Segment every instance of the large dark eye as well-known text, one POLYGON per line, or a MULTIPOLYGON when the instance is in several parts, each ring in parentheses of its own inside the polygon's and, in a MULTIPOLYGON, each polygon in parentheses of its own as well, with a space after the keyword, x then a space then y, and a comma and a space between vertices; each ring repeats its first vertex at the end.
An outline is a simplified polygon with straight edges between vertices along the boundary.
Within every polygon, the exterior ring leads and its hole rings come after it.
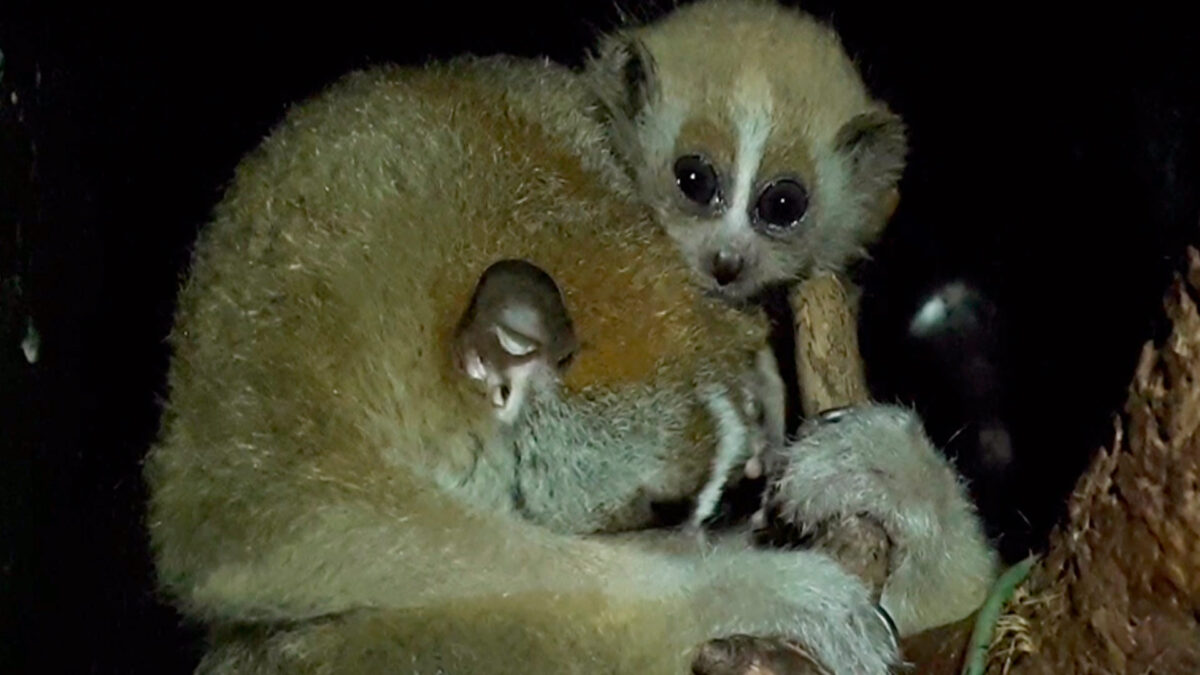
POLYGON ((781 228, 791 227, 803 217, 808 207, 808 194, 804 187, 793 179, 783 179, 770 184, 762 191, 755 206, 755 212, 758 219, 773 226, 781 228))
POLYGON ((677 185, 681 192, 690 200, 698 204, 706 206, 712 202, 717 192, 717 178, 715 170, 710 163, 696 155, 689 155, 678 158, 674 165, 674 173, 677 185))

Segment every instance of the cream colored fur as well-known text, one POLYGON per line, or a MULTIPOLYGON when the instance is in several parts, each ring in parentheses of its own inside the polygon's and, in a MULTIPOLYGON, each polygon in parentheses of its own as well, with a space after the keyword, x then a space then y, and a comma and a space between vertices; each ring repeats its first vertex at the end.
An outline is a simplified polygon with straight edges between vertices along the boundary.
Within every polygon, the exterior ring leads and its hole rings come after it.
POLYGON ((867 515, 882 524, 893 545, 891 568, 882 592, 881 605, 890 613, 902 637, 961 619, 980 607, 997 573, 997 556, 987 541, 978 518, 955 470, 928 440, 918 417, 911 411, 892 405, 865 405, 847 410, 834 421, 811 423, 800 439, 767 464, 778 464, 766 504, 788 522, 815 525, 845 517, 867 515))

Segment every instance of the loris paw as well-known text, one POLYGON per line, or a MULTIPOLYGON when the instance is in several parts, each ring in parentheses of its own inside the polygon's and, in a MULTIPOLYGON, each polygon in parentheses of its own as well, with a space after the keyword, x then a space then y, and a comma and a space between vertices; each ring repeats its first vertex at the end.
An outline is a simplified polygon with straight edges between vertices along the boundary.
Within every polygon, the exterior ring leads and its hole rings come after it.
POLYGON ((751 518, 758 544, 774 547, 803 547, 823 551, 865 582, 877 601, 893 567, 893 549, 903 540, 894 524, 897 517, 924 515, 927 510, 920 491, 939 487, 924 467, 933 452, 920 433, 919 421, 906 410, 885 406, 866 405, 828 410, 804 424, 799 440, 787 447, 771 470, 760 511, 751 518))
POLYGON ((772 638, 760 638, 742 635, 708 641, 700 647, 692 665, 692 675, 830 675, 830 671, 822 666, 804 647, 793 642, 772 638))
POLYGON ((769 544, 800 544, 825 551, 840 562, 843 568, 863 579, 892 614, 903 636, 963 617, 978 607, 994 575, 994 555, 954 468, 929 441, 916 414, 901 407, 870 404, 832 412, 806 424, 797 440, 786 447, 779 467, 768 467, 768 485, 760 511, 751 519, 769 544))
POLYGON ((850 542, 859 533, 876 532, 869 539, 902 543, 897 524, 916 517, 935 521, 936 506, 945 499, 945 493, 957 487, 956 478, 925 438, 919 420, 911 412, 893 406, 865 405, 827 411, 806 423, 796 441, 788 445, 767 467, 768 487, 763 497, 761 512, 755 515, 754 526, 766 529, 769 536, 787 538, 801 537, 808 546, 819 536, 834 542, 832 549, 845 548, 838 540, 850 542))

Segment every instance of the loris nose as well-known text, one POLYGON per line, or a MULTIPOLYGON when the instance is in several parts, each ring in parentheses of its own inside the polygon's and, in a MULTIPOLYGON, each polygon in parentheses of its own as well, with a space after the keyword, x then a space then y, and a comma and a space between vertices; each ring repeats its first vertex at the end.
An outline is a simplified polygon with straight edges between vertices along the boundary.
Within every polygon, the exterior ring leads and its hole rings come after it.
POLYGON ((744 262, 742 256, 722 250, 714 255, 711 264, 711 273, 716 282, 721 286, 727 285, 735 281, 739 276, 744 266, 744 262))

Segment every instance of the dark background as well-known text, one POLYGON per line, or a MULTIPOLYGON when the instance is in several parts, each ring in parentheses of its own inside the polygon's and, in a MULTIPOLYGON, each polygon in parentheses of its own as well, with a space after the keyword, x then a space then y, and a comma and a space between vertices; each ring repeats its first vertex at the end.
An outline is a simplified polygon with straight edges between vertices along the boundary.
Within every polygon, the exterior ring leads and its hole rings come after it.
MULTIPOLYGON (((260 17, 207 4, 158 10, 83 9, 5 2, 0 12, 0 397, 0 671, 183 672, 195 663, 198 635, 154 599, 142 525, 139 460, 156 431, 173 297, 192 240, 237 160, 295 102, 351 68, 386 60, 409 62, 462 52, 540 54, 575 63, 596 29, 611 26, 617 14, 610 2, 437 4, 412 11, 356 11, 344 4, 260 17), (30 365, 19 347, 31 323, 40 335, 40 360, 30 365)), ((1000 544, 1011 557, 1038 543, 1089 452, 1105 442, 1142 342, 1162 332, 1158 301, 1198 223, 1199 56, 1184 16, 1142 3, 1115 10, 1007 2, 1002 8, 963 3, 953 11, 923 4, 813 1, 808 9, 834 21, 873 86, 910 124, 914 150, 895 224, 860 275, 866 287, 863 340, 876 395, 919 404, 936 439, 959 461, 1000 544), (963 279, 991 300, 966 307, 982 328, 933 340, 913 340, 905 327, 924 295, 951 279, 963 279), (1012 439, 1016 459, 998 468, 987 464, 978 432, 981 419, 997 419, 1012 439)))

